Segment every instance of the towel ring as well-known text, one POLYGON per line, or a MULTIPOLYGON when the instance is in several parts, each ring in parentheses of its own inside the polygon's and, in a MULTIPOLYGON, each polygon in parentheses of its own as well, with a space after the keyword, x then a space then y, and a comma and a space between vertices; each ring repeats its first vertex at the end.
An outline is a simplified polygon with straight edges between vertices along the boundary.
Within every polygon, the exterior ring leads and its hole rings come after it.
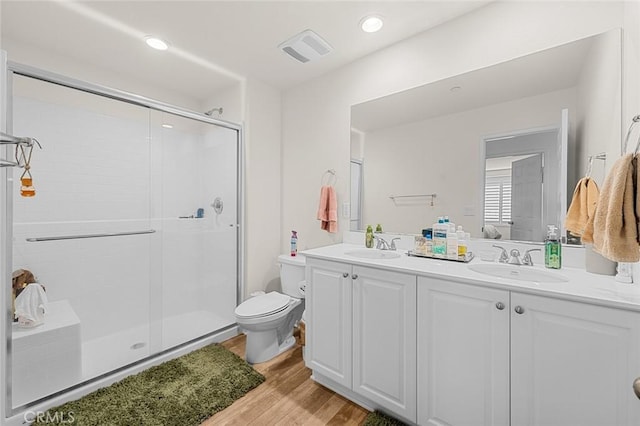
POLYGON ((337 180, 336 173, 334 169, 328 169, 323 175, 321 179, 321 185, 327 185, 331 186, 335 184, 337 180), (326 178, 326 182, 325 184, 325 180, 326 178))
MULTIPOLYGON (((627 153, 628 143, 632 130, 636 123, 640 122, 640 115, 637 115, 632 118, 632 122, 629 128, 625 138, 624 144, 621 148, 621 155, 625 155, 627 153)), ((640 147, 640 137, 639 135, 638 139, 633 155, 637 154, 640 147)))
POLYGON ((585 177, 589 178, 591 176, 593 164, 594 160, 606 160, 606 152, 604 152, 594 155, 588 156, 588 160, 587 169, 585 175, 585 177))

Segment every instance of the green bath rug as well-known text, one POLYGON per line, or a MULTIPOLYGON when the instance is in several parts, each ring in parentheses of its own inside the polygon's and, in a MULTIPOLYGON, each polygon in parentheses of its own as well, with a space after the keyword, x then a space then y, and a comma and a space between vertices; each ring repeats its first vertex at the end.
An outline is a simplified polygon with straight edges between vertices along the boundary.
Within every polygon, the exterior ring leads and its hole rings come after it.
POLYGON ((369 413, 363 422, 362 426, 406 426, 406 424, 385 414, 378 411, 374 411, 369 413))
POLYGON ((213 344, 128 377, 108 387, 100 389, 79 399, 51 409, 34 424, 72 424, 80 426, 123 426, 127 425, 146 426, 196 426, 209 417, 227 407, 247 392, 264 382, 265 378, 242 359, 218 344, 213 344))

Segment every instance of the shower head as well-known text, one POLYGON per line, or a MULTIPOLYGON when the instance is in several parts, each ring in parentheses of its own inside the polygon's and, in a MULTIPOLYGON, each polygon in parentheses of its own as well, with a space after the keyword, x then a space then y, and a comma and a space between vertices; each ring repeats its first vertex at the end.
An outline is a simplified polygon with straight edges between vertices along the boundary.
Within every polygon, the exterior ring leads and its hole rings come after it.
POLYGON ((219 108, 213 108, 203 113, 208 116, 212 116, 213 113, 217 111, 218 115, 222 115, 223 111, 223 108, 221 107, 217 107, 219 108))

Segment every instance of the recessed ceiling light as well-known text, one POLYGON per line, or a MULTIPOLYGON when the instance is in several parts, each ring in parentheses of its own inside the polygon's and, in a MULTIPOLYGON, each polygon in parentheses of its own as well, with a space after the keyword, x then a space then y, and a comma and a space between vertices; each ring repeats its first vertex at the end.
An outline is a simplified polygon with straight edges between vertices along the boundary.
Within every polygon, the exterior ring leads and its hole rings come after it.
POLYGON ((173 128, 173 125, 166 123, 162 124, 162 127, 165 128, 169 129, 173 128))
POLYGON ((152 36, 146 36, 145 39, 147 45, 155 49, 160 50, 167 50, 169 46, 167 42, 159 38, 152 36))
POLYGON ((381 29, 383 25, 383 21, 381 17, 376 15, 372 15, 364 18, 360 21, 360 25, 362 30, 369 33, 377 32, 381 29))

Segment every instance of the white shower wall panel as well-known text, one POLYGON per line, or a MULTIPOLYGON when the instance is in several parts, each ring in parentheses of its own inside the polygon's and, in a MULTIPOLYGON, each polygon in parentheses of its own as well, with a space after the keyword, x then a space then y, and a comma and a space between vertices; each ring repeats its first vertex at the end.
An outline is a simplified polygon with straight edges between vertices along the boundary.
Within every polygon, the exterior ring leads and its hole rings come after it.
MULTIPOLYGON (((42 141, 44 149, 34 149, 30 167, 37 196, 32 198, 14 197, 14 217, 16 223, 44 223, 129 220, 148 218, 150 206, 148 113, 145 109, 90 95, 73 93, 72 98, 79 97, 87 101, 83 108, 74 108, 58 103, 18 96, 14 96, 14 134, 28 134, 42 141), (128 118, 121 117, 125 112, 128 118)), ((14 172, 14 193, 19 194, 19 169, 14 172)))
POLYGON ((235 322, 234 310, 237 300, 237 218, 237 173, 236 168, 238 152, 236 141, 237 136, 235 132, 225 128, 212 128, 206 133, 203 148, 203 160, 208 165, 203 168, 203 176, 205 215, 208 225, 202 253, 204 269, 203 274, 207 277, 215 277, 214 281, 205 286, 200 308, 207 311, 211 311, 233 323, 235 322), (220 214, 216 213, 212 206, 213 202, 219 196, 225 206, 220 214))
POLYGON ((202 291, 205 284, 202 268, 202 258, 201 254, 203 249, 202 223, 198 220, 167 219, 163 222, 162 241, 163 251, 162 274, 163 286, 162 291, 164 304, 163 304, 162 317, 178 315, 194 310, 194 306, 198 306, 203 296, 202 291))
MULTIPOLYGON (((46 288, 47 296, 50 301, 67 299, 80 319, 82 336, 83 341, 97 338, 140 324, 147 324, 149 317, 149 294, 150 246, 156 238, 154 234, 104 238, 34 242, 27 242, 25 238, 33 236, 32 231, 28 225, 16 225, 14 229, 14 267, 30 269, 46 288)), ((46 234, 46 227, 37 227, 46 234)))
POLYGON ((30 269, 45 286, 50 301, 67 299, 80 319, 83 340, 91 340, 137 324, 146 324, 149 318, 149 295, 150 247, 154 234, 117 237, 28 242, 26 238, 59 237, 150 230, 150 170, 149 111, 144 108, 17 76, 13 101, 13 132, 19 135, 27 134, 41 141, 43 149, 34 149, 31 166, 36 196, 28 199, 20 196, 20 169, 14 170, 14 268, 30 269))

